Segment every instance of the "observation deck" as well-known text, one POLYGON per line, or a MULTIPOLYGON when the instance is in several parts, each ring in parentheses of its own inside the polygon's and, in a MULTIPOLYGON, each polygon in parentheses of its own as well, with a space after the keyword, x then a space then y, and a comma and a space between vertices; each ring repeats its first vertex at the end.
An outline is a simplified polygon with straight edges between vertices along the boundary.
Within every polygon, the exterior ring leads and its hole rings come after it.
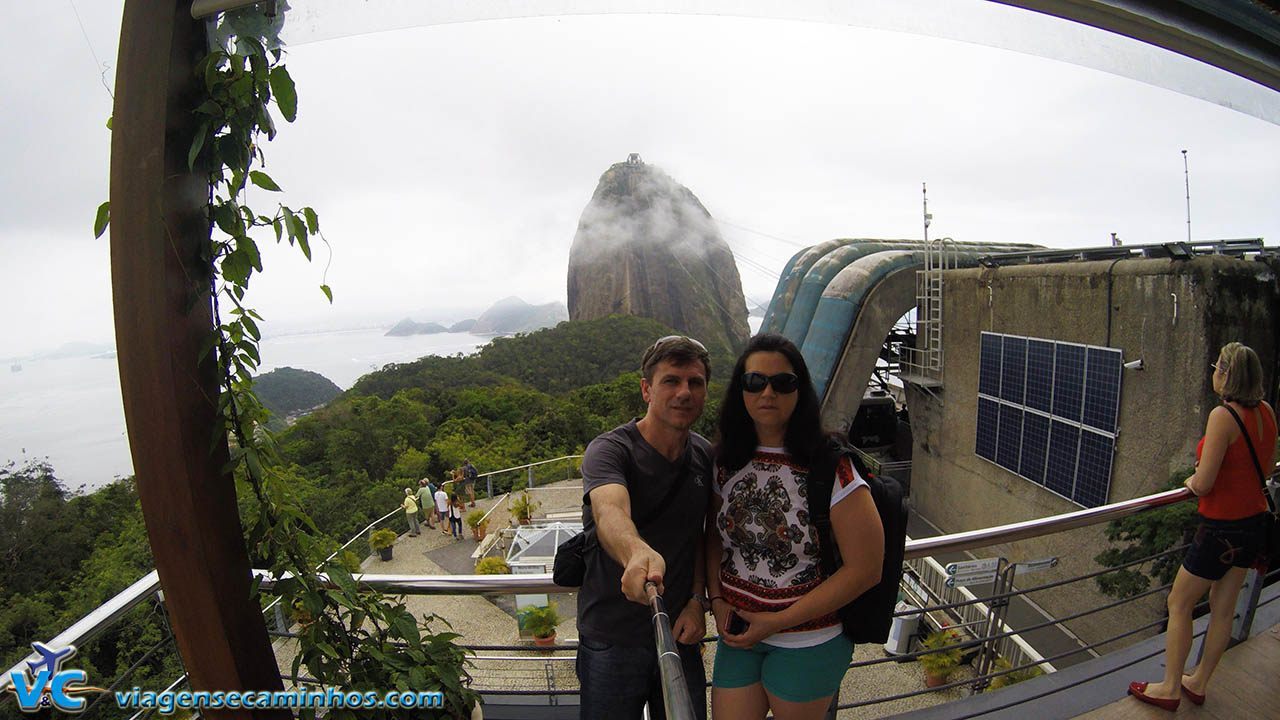
MULTIPOLYGON (((908 540, 904 595, 926 598, 925 623, 973 628, 958 645, 968 657, 990 647, 1011 663, 982 675, 983 665, 965 662, 954 679, 938 688, 926 688, 915 658, 924 653, 912 642, 907 653, 892 656, 879 645, 859 645, 831 717, 897 717, 924 720, 977 717, 1098 718, 1158 716, 1162 712, 1125 696, 1129 681, 1157 679, 1163 672, 1164 635, 1158 633, 1164 619, 1132 611, 1128 628, 1120 636, 1088 645, 1063 628, 1068 618, 1052 618, 1027 597, 1091 577, 1077 577, 1000 592, 998 586, 947 587, 936 568, 971 557, 966 551, 1051 535, 1185 501, 1190 494, 1178 490, 1030 522, 938 536, 925 518, 913 516, 908 530, 919 538, 908 540), (1045 674, 998 690, 987 686, 1004 673, 1039 666, 1045 674), (1006 600, 1014 610, 998 618, 991 612, 1006 600), (1120 649, 1097 653, 1102 645, 1120 649)), ((362 561, 362 582, 388 593, 407 595, 406 605, 415 615, 436 614, 448 620, 472 655, 466 682, 481 695, 486 718, 577 718, 577 682, 573 667, 577 640, 572 608, 575 594, 552 584, 549 574, 468 575, 479 555, 505 552, 519 527, 509 515, 509 495, 480 494, 476 505, 488 511, 492 535, 482 544, 468 535, 459 541, 424 526, 421 536, 399 535, 390 562, 372 556, 362 561), (549 593, 563 612, 554 648, 535 648, 519 638, 513 595, 534 596, 549 593)), ((1280 664, 1280 584, 1263 587, 1278 575, 1274 571, 1261 580, 1253 572, 1237 608, 1233 642, 1212 682, 1206 706, 1184 703, 1178 712, 1226 718, 1275 716, 1280 710, 1280 690, 1273 673, 1257 671, 1280 664)), ((158 576, 152 572, 46 644, 54 646, 83 644, 159 594, 158 576)), ((531 487, 530 493, 541 503, 539 521, 557 524, 580 507, 581 480, 570 478, 531 487)), ((277 661, 287 687, 308 687, 308 678, 289 676, 297 627, 277 606, 265 610, 277 661)), ((359 547, 376 527, 404 528, 398 508, 350 539, 343 548, 359 547)), ((85 717, 122 717, 104 693, 85 717)), ((1079 618, 1153 593, 1163 597, 1167 585, 1099 608, 1082 609, 1079 618)), ((128 689, 133 685, 127 673, 114 679, 94 678, 97 684, 128 689)), ((526 473, 531 486, 533 465, 482 475, 480 487, 505 472, 526 473)), ((709 671, 714 655, 714 639, 710 637, 703 658, 709 671)), ((172 637, 167 637, 153 651, 172 651, 172 637)), ((1207 616, 1195 621, 1196 638, 1203 635, 1207 616)), ((576 457, 545 461, 573 467, 576 457)), ((174 680, 166 689, 183 688, 186 677, 174 680)), ((130 717, 137 720, 150 714, 145 710, 130 717)))

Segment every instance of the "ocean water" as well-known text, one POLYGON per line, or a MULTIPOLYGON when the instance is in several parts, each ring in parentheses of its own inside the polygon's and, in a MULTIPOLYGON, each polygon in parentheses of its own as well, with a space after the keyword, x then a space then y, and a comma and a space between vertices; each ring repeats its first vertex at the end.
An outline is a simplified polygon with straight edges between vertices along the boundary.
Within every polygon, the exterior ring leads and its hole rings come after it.
MULTIPOLYGON (((30 459, 47 459, 58 478, 69 488, 90 490, 133 472, 125 426, 116 359, 75 357, 49 360, 22 360, 20 373, 0 366, 0 467, 11 461, 20 465, 30 459)), ((427 355, 469 354, 490 339, 461 332, 386 338, 384 328, 290 335, 264 338, 261 344, 262 373, 283 366, 318 372, 347 390, 359 377, 386 364, 412 361, 427 355)))

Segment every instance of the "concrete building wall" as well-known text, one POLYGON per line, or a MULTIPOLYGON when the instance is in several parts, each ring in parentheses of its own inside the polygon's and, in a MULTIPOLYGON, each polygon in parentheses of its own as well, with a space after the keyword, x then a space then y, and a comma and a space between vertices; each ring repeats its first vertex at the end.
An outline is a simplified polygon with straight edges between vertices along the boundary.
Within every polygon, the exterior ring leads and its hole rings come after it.
MULTIPOLYGON (((1216 403, 1208 366, 1224 343, 1237 339, 1258 350, 1273 390, 1279 303, 1274 269, 1261 262, 1209 256, 1185 261, 1135 259, 958 270, 944 274, 944 386, 938 397, 909 387, 908 400, 914 435, 912 503, 927 519, 948 533, 1033 519, 1078 510, 1079 506, 974 454, 980 331, 990 331, 1122 349, 1125 362, 1143 359, 1142 371, 1125 370, 1122 379, 1119 429, 1109 503, 1158 492, 1174 470, 1190 466, 1209 411, 1216 403)), ((981 557, 1001 554, 1013 561, 1060 555, 1059 567, 1017 583, 1024 588, 1101 569, 1092 558, 1108 546, 1102 525, 1053 536, 975 551, 981 557)), ((1157 618, 1163 613, 1163 592, 1138 603, 1067 624, 1085 641, 1096 642, 1135 626, 1134 616, 1157 618)), ((1040 593, 1033 598, 1057 618, 1107 603, 1091 580, 1040 593)))

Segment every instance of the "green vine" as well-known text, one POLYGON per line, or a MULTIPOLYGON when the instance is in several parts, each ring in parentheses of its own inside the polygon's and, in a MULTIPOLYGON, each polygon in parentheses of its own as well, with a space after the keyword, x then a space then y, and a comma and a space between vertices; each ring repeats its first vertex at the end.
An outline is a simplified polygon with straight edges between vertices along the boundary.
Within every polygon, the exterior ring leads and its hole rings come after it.
MULTIPOLYGON (((245 304, 251 278, 264 270, 254 232, 272 231, 277 243, 286 241, 310 260, 312 239, 323 239, 317 214, 310 206, 295 210, 278 202, 270 214, 260 213, 248 204, 249 187, 274 194, 282 189, 264 170, 266 160, 259 141, 276 137, 271 104, 288 123, 297 119, 297 95, 280 50, 266 47, 281 23, 263 23, 260 9, 256 19, 228 15, 219 29, 227 36, 195 67, 205 93, 195 110, 199 122, 187 158, 190 170, 208 174, 209 241, 202 259, 209 269, 208 281, 194 280, 193 303, 207 297, 213 307, 214 329, 200 351, 200 361, 215 351, 218 362, 220 389, 215 443, 231 440, 231 457, 224 471, 236 478, 252 563, 279 578, 267 595, 255 579, 254 590, 261 597, 273 596, 308 622, 301 624, 291 674, 295 679, 302 668, 322 684, 356 692, 439 691, 446 697, 443 710, 362 710, 359 717, 468 717, 478 697, 462 681, 467 660, 453 632, 430 633, 433 621, 448 622, 432 614, 417 620, 404 606, 403 597, 389 598, 356 582, 342 557, 323 561, 333 542, 321 534, 298 501, 265 424, 269 414, 252 389, 253 376, 260 363, 261 315, 245 304)), ((94 221, 95 234, 101 236, 110 220, 110 207, 104 202, 94 221)), ((329 709, 327 718, 356 718, 350 709, 329 709)), ((332 290, 323 284, 320 289, 332 304, 332 290)), ((314 718, 316 710, 302 709, 302 718, 314 718)))

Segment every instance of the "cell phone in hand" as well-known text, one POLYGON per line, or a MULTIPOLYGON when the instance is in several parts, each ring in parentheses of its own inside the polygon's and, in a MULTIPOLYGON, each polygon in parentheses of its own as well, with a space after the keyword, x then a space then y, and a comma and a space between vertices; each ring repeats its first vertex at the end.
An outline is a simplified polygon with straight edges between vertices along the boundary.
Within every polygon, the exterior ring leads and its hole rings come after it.
POLYGON ((734 611, 731 611, 726 627, 727 632, 734 635, 740 635, 748 630, 749 623, 734 611))

